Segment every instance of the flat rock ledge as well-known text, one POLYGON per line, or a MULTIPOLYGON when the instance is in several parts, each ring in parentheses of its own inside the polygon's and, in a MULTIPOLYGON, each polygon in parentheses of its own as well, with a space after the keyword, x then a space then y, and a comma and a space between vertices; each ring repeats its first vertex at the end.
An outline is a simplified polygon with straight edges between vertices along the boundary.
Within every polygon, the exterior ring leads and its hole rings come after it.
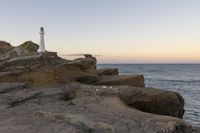
POLYGON ((106 75, 118 75, 119 74, 118 69, 119 68, 99 68, 101 69, 97 69, 97 73, 99 76, 106 75))
POLYGON ((136 75, 115 75, 105 76, 101 76, 99 81, 96 83, 94 84, 99 85, 123 85, 138 86, 143 87, 145 86, 144 81, 144 76, 142 75, 137 74, 139 75, 134 74, 136 75))
POLYGON ((74 83, 66 85, 62 85, 46 87, 32 87, 25 83, 1 83, 0 85, 2 93, 0 93, 0 132, 7 133, 13 132, 18 133, 24 132, 31 133, 47 133, 51 132, 60 133, 116 133, 198 133, 198 129, 191 126, 182 120, 178 118, 177 114, 181 115, 183 108, 183 102, 181 97, 177 93, 151 88, 146 88, 126 86, 106 86, 86 85, 78 83, 74 83), (156 104, 154 106, 154 97, 158 97, 156 104), (169 100, 164 102, 167 96, 171 96, 169 100), (147 113, 155 110, 159 110, 160 112, 147 113), (151 107, 150 110, 145 110, 146 106, 151 107), (170 117, 174 115, 177 117, 170 117), (21 89, 15 89, 19 87, 21 89), (160 108, 165 108, 165 110, 160 108))

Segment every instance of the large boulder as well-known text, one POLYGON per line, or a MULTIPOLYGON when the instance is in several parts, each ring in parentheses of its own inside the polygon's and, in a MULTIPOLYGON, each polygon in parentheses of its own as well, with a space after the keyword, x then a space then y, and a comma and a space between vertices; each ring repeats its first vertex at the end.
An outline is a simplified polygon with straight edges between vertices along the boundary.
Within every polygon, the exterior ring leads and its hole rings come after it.
POLYGON ((131 87, 124 87, 122 91, 122 87, 120 90, 120 98, 128 105, 136 108, 142 111, 151 113, 155 114, 171 116, 177 117, 179 118, 183 118, 184 112, 184 101, 183 97, 179 94, 175 92, 167 91, 153 88, 149 88, 131 87))
POLYGON ((116 68, 99 68, 101 69, 97 69, 97 75, 101 76, 104 75, 118 75, 119 73, 118 74, 118 69, 116 68))
POLYGON ((94 84, 99 85, 127 85, 134 86, 138 86, 142 87, 145 86, 144 83, 144 76, 142 75, 112 75, 108 76, 101 76, 100 80, 96 83, 94 84))

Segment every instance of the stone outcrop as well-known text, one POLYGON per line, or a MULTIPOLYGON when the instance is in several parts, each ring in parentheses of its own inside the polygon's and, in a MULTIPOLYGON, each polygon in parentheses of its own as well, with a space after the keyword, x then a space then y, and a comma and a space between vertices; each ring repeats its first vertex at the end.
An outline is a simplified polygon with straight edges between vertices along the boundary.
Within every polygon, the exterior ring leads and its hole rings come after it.
POLYGON ((95 75, 95 70, 94 66, 89 65, 93 65, 93 61, 94 60, 82 58, 84 59, 78 59, 80 60, 75 62, 73 61, 69 61, 65 60, 53 55, 45 55, 45 53, 44 53, 40 55, 30 56, 22 58, 17 58, 0 64, 1 73, 0 74, 0 82, 5 82, 9 81, 10 82, 14 81, 25 82, 29 82, 35 85, 45 85, 57 83, 67 83, 71 81, 75 81, 78 77, 86 75, 95 75), (88 62, 83 65, 77 65, 77 63, 82 61, 83 60, 88 62))
POLYGON ((12 44, 9 43, 4 41, 0 41, 0 56, 5 53, 13 49, 14 47, 10 45, 12 44))
POLYGON ((10 50, 6 50, 8 51, 2 53, 1 55, 0 53, 0 63, 6 61, 10 60, 11 59, 19 58, 23 57, 37 55, 37 53, 38 55, 37 50, 39 46, 36 44, 30 41, 27 41, 25 42, 19 46, 15 47, 10 46, 12 45, 6 44, 11 48, 7 48, 10 50))
POLYGON ((25 42, 25 43, 4 54, 0 63, 0 82, 29 82, 33 84, 34 85, 46 85, 60 83, 68 83, 74 81, 76 81, 77 78, 88 75, 96 75, 96 59, 90 55, 91 56, 87 55, 86 56, 85 58, 80 58, 73 60, 69 60, 63 59, 57 56, 58 55, 54 52, 50 52, 38 53, 36 52, 37 48, 37 45, 31 42, 25 42), (18 52, 15 57, 10 57, 10 53, 14 52, 16 49, 18 52))
POLYGON ((118 75, 120 76, 116 75, 118 76, 114 75, 110 75, 112 76, 101 76, 99 81, 96 83, 94 84, 99 85, 123 85, 138 86, 142 87, 146 86, 144 84, 144 79, 143 75, 118 75))
MULTIPOLYGON (((57 53, 53 52, 49 52, 47 51, 43 53, 38 53, 37 50, 39 46, 31 41, 27 41, 25 42, 19 46, 12 49, 1 55, 0 56, 0 82, 29 82, 33 85, 45 85, 61 83, 68 83, 76 80, 83 76, 90 76, 96 75, 96 59, 91 55, 87 54, 86 53, 85 58, 80 58, 73 60, 69 60, 63 59, 57 56, 57 53)), ((5 44, 8 45, 9 47, 9 44, 5 44)))
POLYGON ((37 53, 38 45, 30 41, 28 41, 15 48, 3 41, 4 45, 0 45, 0 74, 0 132, 7 133, 13 132, 18 133, 24 132, 37 133, 53 132, 80 133, 141 133, 197 133, 199 129, 191 126, 182 120, 184 113, 184 100, 181 95, 175 92, 167 91, 153 88, 145 87, 143 75, 118 75, 118 69, 114 68, 96 69, 97 59, 91 55, 87 54, 82 58, 71 60, 63 59, 57 56, 57 53, 51 52, 37 53))
POLYGON ((70 64, 74 66, 77 66, 81 68, 86 72, 96 74, 96 62, 97 64, 96 58, 95 58, 91 55, 87 54, 83 56, 85 56, 85 58, 78 58, 74 60, 73 60, 70 62, 67 63, 70 64))
POLYGON ((22 70, 23 68, 27 70, 27 68, 35 67, 34 68, 37 66, 52 66, 57 65, 65 62, 64 61, 64 60, 58 57, 57 56, 56 54, 48 55, 45 54, 47 53, 42 53, 40 54, 39 54, 31 56, 23 56, 25 57, 11 59, 1 63, 0 66, 1 71, 5 72, 6 71, 11 71, 22 70))
MULTIPOLYGON (((86 133, 90 132, 109 133, 147 133, 151 132, 170 133, 197 133, 197 130, 179 118, 154 114, 140 111, 135 105, 130 105, 124 97, 128 97, 131 101, 131 98, 128 92, 136 94, 138 89, 142 89, 143 93, 147 93, 154 95, 163 93, 167 93, 171 94, 172 92, 151 89, 147 88, 139 88, 127 86, 104 86, 86 85, 74 83, 66 86, 63 85, 47 87, 39 87, 35 88, 30 86, 26 86, 22 89, 16 89, 13 84, 10 89, 6 89, 10 91, 4 93, 0 93, 0 132, 8 133, 14 131, 15 133, 28 132, 32 133, 37 132, 37 133, 52 132, 80 133, 81 132, 86 133)), ((166 102, 167 106, 169 106, 164 108, 174 108, 171 104, 166 102)), ((16 83, 15 85, 20 87, 23 84, 16 83)), ((138 99, 144 95, 138 95, 138 99)), ((146 95, 149 99, 151 95, 146 95)), ((9 83, 4 83, 3 86, 4 86, 9 83)), ((158 102, 162 104, 163 100, 158 102)), ((173 97, 177 97, 174 94, 173 97)), ((0 86, 2 86, 1 82, 0 86)))
POLYGON ((38 48, 39 50, 39 45, 31 41, 27 41, 25 42, 18 47, 20 47, 27 50, 27 51, 32 52, 37 52, 38 48))
POLYGON ((184 113, 184 99, 178 93, 169 91, 161 90, 153 88, 142 87, 122 86, 100 86, 82 85, 78 85, 74 84, 76 85, 70 85, 65 88, 68 90, 77 90, 77 92, 74 98, 83 97, 85 96, 84 93, 80 93, 80 91, 82 92, 86 92, 90 94, 92 94, 96 93, 96 95, 105 96, 116 96, 120 98, 125 103, 130 106, 134 108, 136 108, 142 111, 160 115, 174 116, 175 117, 182 118, 184 113), (94 91, 97 90, 96 92, 94 91))
POLYGON ((81 83, 90 84, 94 84, 98 82, 99 81, 99 77, 95 75, 88 74, 84 74, 84 75, 81 76, 81 75, 76 78, 75 81, 77 81, 81 83))
POLYGON ((118 74, 118 69, 116 68, 99 68, 101 69, 97 69, 97 75, 101 76, 106 75, 118 75, 119 73, 118 74))
POLYGON ((144 86, 144 77, 141 75, 118 76, 118 69, 111 68, 107 69, 102 69, 96 70, 96 64, 97 62, 96 58, 89 54, 84 55, 84 58, 78 58, 73 60, 69 60, 63 59, 57 56, 57 53, 53 52, 49 52, 47 51, 43 53, 37 53, 38 45, 30 41, 27 41, 20 45, 21 46, 16 47, 0 56, 0 82, 30 82, 34 85, 48 85, 49 83, 53 84, 60 83, 69 83, 75 81, 88 84, 111 85, 125 85, 140 86, 144 86))
POLYGON ((120 90, 120 98, 124 100, 124 101, 127 105, 132 106, 142 111, 151 113, 155 114, 171 116, 182 118, 184 114, 184 100, 182 96, 175 92, 161 90, 153 88, 149 88, 143 87, 145 88, 133 87, 134 88, 128 87, 121 87, 120 90))
POLYGON ((131 75, 110 75, 102 76, 96 75, 86 74, 81 76, 81 75, 76 78, 76 82, 77 81, 81 83, 89 84, 100 85, 127 85, 134 86, 143 87, 145 86, 144 82, 144 78, 143 75, 135 75, 137 74, 131 75))
POLYGON ((75 115, 64 113, 66 114, 54 114, 50 112, 44 112, 38 111, 40 112, 36 112, 36 115, 39 115, 40 117, 44 117, 55 120, 60 120, 60 121, 68 123, 75 127, 82 127, 82 130, 85 132, 92 132, 109 133, 113 133, 115 132, 113 127, 110 125, 104 122, 99 122, 90 120, 81 115, 75 115))

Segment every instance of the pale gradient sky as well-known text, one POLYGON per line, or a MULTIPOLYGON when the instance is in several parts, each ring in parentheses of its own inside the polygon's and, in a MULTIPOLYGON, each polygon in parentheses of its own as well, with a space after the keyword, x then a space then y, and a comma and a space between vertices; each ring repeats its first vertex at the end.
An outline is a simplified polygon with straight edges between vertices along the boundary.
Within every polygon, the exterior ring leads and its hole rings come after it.
POLYGON ((85 53, 89 53, 102 56, 97 56, 99 63, 182 63, 200 63, 200 0, 117 0, 0 0, 0 40, 5 40, 16 46, 27 40, 31 40, 38 43, 39 39, 39 34, 38 34, 40 26, 44 26, 46 33, 45 37, 46 43, 46 49, 50 51, 57 51, 61 55, 85 53))

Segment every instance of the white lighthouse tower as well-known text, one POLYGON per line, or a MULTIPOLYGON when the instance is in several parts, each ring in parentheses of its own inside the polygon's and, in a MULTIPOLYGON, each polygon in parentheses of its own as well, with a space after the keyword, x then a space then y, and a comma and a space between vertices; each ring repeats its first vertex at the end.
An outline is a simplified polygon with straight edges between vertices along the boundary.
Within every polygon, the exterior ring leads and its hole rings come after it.
POLYGON ((45 34, 44 29, 42 26, 40 29, 40 34, 39 32, 40 36, 40 40, 38 52, 45 52, 45 47, 44 34, 45 34))

